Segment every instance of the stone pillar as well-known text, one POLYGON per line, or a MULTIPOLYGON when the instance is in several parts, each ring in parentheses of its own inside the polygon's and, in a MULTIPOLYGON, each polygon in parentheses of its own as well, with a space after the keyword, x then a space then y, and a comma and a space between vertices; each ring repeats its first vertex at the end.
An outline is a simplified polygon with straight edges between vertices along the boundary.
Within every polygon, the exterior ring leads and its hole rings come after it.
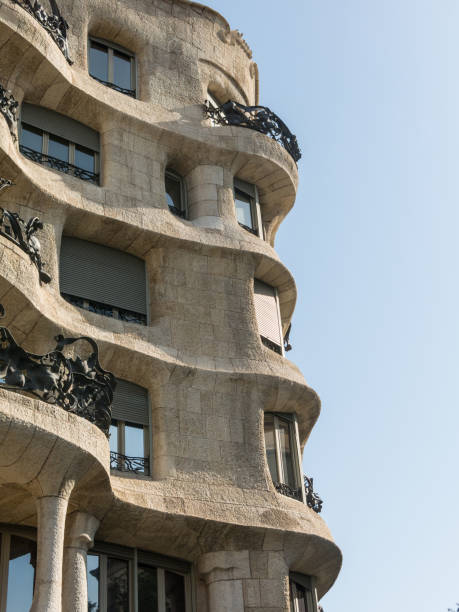
POLYGON ((188 213, 189 219, 199 226, 221 229, 223 228, 222 216, 219 204, 219 192, 223 187, 224 171, 222 167, 210 165, 201 165, 194 168, 187 176, 188 196, 188 213))
POLYGON ((199 560, 198 569, 200 574, 206 582, 208 593, 208 612, 244 612, 244 597, 243 580, 250 578, 250 560, 248 551, 222 551, 204 554, 199 560))
POLYGON ((61 612, 62 574, 63 548, 66 516, 70 491, 64 496, 54 495, 41 496, 37 500, 37 559, 34 596, 30 612, 61 612))
POLYGON ((74 612, 87 612, 88 608, 87 587, 87 550, 93 546, 95 534, 99 525, 99 520, 93 516, 82 512, 75 512, 68 517, 65 543, 64 548, 63 581, 62 606, 63 610, 70 610, 74 612))

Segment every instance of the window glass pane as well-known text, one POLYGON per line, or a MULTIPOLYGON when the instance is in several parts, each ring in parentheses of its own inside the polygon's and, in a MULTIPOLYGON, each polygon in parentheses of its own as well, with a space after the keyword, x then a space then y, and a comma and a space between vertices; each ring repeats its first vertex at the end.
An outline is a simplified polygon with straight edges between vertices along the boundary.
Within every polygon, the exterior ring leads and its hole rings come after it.
POLYGON ((165 586, 166 612, 186 612, 185 607, 185 581, 183 576, 171 572, 165 571, 165 586))
POLYGON ((267 460, 271 475, 274 482, 279 482, 279 477, 277 465, 275 445, 274 424, 274 418, 272 414, 265 414, 264 421, 265 445, 266 446, 267 460))
POLYGON ((75 144, 75 166, 88 171, 93 172, 95 171, 95 156, 93 151, 84 147, 75 144))
POLYGON ((109 431, 110 436, 109 441, 110 451, 115 452, 119 452, 118 445, 118 425, 116 421, 112 421, 109 431))
POLYGON ((113 58, 114 84, 125 89, 131 89, 131 58, 123 53, 117 51, 113 51, 113 58))
POLYGON ((65 162, 69 162, 69 142, 59 137, 53 135, 49 135, 48 155, 58 159, 65 162))
POLYGON ((236 190, 235 195, 235 202, 237 221, 242 224, 250 228, 254 228, 252 217, 252 209, 251 198, 247 196, 240 191, 236 190))
POLYGON ((172 206, 182 211, 181 192, 181 186, 180 181, 170 176, 166 175, 165 179, 166 201, 169 206, 172 206))
POLYGON ((290 441, 290 423, 289 423, 278 418, 279 426, 280 454, 284 475, 284 482, 293 488, 297 487, 294 475, 292 455, 290 441))
POLYGON ((42 152, 42 146, 43 136, 42 131, 36 128, 22 124, 21 135, 21 140, 20 144, 40 153, 42 152))
POLYGON ((90 42, 89 63, 89 71, 90 75, 107 82, 108 80, 108 49, 104 46, 96 42, 92 41, 90 42))
POLYGON ((100 568, 99 556, 94 554, 88 553, 87 560, 87 576, 88 598, 88 612, 99 612, 99 590, 100 568))
POLYGON ((138 612, 158 612, 157 574, 157 569, 152 567, 140 565, 138 567, 138 612))
POLYGON ((127 560, 112 558, 107 558, 107 612, 129 612, 129 564, 127 560))
POLYGON ((6 612, 28 612, 31 606, 33 597, 34 577, 34 570, 36 562, 36 542, 16 536, 11 536, 8 572, 7 603, 6 612))
POLYGON ((125 423, 125 449, 124 454, 131 457, 144 457, 144 430, 142 425, 137 425, 125 423))
POLYGON ((295 582, 293 585, 294 600, 296 604, 296 608, 297 612, 313 612, 307 606, 306 596, 307 594, 305 588, 295 582))

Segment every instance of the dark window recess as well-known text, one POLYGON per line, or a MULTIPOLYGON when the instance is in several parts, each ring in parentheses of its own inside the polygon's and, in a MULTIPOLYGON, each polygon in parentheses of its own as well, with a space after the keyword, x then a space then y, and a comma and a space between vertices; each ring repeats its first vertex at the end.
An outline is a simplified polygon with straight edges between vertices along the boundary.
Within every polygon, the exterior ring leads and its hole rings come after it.
POLYGON ((112 406, 112 422, 110 428, 110 452, 111 468, 121 471, 149 475, 149 410, 148 393, 146 389, 125 380, 117 380, 112 406))
POLYGON ((101 41, 89 40, 89 72, 90 76, 107 86, 121 93, 136 98, 136 93, 135 82, 136 78, 135 73, 135 57, 127 51, 125 52, 101 41))
POLYGON ((115 318, 123 321, 135 323, 143 325, 147 325, 147 316, 144 314, 140 314, 129 310, 118 308, 92 300, 83 299, 72 295, 61 293, 62 297, 67 301, 73 305, 88 311, 103 315, 111 318, 115 318))
POLYGON ((71 237, 64 236, 62 240, 60 262, 60 290, 64 298, 74 305, 92 312, 124 321, 147 325, 146 273, 144 261, 134 256, 116 249, 71 237))
POLYGON ((190 612, 190 604, 187 600, 186 591, 186 582, 190 573, 190 567, 188 563, 146 551, 130 549, 102 542, 96 543, 93 550, 88 553, 87 564, 88 608, 90 612, 171 612, 190 612))
POLYGON ((99 182, 99 135, 93 130, 74 120, 44 108, 24 103, 21 110, 21 123, 19 149, 24 156, 33 161, 59 171, 96 184, 99 182))
POLYGON ((179 175, 172 171, 166 170, 165 177, 165 190, 166 202, 171 212, 181 218, 186 218, 185 192, 183 180, 179 175))

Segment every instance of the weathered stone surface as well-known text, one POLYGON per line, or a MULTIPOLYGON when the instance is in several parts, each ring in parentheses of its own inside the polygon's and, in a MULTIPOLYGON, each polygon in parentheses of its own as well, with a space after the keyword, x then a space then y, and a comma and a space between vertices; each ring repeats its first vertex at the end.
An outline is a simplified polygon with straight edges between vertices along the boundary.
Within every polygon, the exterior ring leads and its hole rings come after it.
POLYGON ((39 239, 52 283, 40 286, 36 268, 19 248, 0 236, 0 300, 6 310, 5 324, 25 349, 42 355, 54 346, 54 335, 89 336, 97 341, 103 368, 148 390, 151 410, 151 477, 110 472, 108 441, 95 426, 54 406, 0 388, 0 521, 38 527, 39 566, 34 610, 61 610, 62 564, 64 558, 64 609, 85 609, 83 566, 91 538, 182 558, 195 564, 197 607, 193 612, 289 611, 288 578, 289 570, 316 576, 319 596, 331 588, 342 559, 323 520, 305 505, 277 494, 267 468, 263 436, 263 412, 296 413, 302 448, 319 414, 320 401, 293 363, 264 347, 260 341, 253 303, 253 277, 277 287, 284 333, 289 326, 296 300, 295 282, 273 249, 277 228, 294 203, 298 179, 297 166, 283 148, 265 135, 241 128, 212 126, 201 110, 209 88, 220 100, 231 98, 244 104, 258 104, 258 72, 246 42, 217 12, 189 0, 57 0, 69 26, 70 66, 50 36, 21 6, 7 0, 0 4, 0 81, 20 101, 41 105, 88 125, 101 135, 101 182, 98 186, 25 159, 0 115, 0 174, 16 184, 0 194, 0 205, 28 218, 38 216, 45 224, 39 239), (81 310, 64 301, 59 292, 59 254, 62 235, 73 236, 125 251, 146 260, 149 324, 144 327, 81 310), (137 100, 117 92, 88 76, 87 35, 109 40, 136 53, 138 78, 137 100), (266 241, 239 227, 234 208, 233 177, 257 184, 266 241), (185 178, 189 218, 172 216, 165 202, 164 173, 168 167, 185 178))

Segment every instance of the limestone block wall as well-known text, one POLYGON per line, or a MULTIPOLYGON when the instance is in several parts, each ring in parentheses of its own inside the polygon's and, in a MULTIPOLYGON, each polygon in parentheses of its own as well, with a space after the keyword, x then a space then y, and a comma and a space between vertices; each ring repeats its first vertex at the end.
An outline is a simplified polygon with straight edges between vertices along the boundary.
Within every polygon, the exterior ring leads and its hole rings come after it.
MULTIPOLYGON (((35 266, 20 249, 0 236, 0 301, 6 308, 4 323, 26 349, 41 355, 51 348, 58 332, 71 337, 86 335, 98 341, 102 365, 119 377, 149 389, 152 446, 151 477, 138 477, 108 471, 109 446, 92 431, 97 428, 72 415, 71 424, 78 440, 73 451, 82 461, 91 455, 92 436, 99 440, 92 475, 75 472, 59 521, 68 541, 79 542, 72 513, 81 513, 97 539, 174 556, 194 563, 195 611, 289 610, 288 577, 290 570, 316 577, 319 596, 328 591, 338 573, 342 558, 323 520, 303 503, 281 495, 274 488, 266 461, 263 430, 264 412, 283 412, 297 415, 301 448, 306 442, 320 411, 319 399, 293 363, 262 345, 256 321, 253 298, 254 277, 278 288, 283 332, 289 327, 296 299, 295 282, 273 248, 277 228, 294 203, 298 178, 296 163, 280 145, 262 134, 241 128, 212 126, 202 113, 208 89, 222 100, 230 98, 245 104, 258 104, 258 71, 246 42, 213 10, 186 0, 81 0, 57 0, 69 27, 70 66, 48 32, 18 4, 6 0, 0 3, 0 85, 11 90, 17 100, 40 105, 82 122, 101 134, 101 178, 98 186, 33 162, 22 156, 5 120, 0 115, 0 176, 13 180, 14 186, 0 193, 0 205, 27 218, 38 216, 44 224, 40 237, 43 259, 52 278, 50 285, 40 284, 35 266), (76 308, 61 298, 59 287, 59 256, 62 235, 89 240, 136 255, 146 262, 149 314, 147 327, 117 320, 76 308), (137 100, 110 89, 88 75, 88 35, 106 39, 134 52, 137 64, 137 100), (258 186, 265 237, 264 241, 237 225, 232 184, 235 176, 258 186), (167 167, 182 175, 187 193, 187 219, 172 216, 165 201, 164 175, 167 167)), ((0 522, 14 523, 12 510, 20 498, 19 523, 40 528, 40 493, 5 463, 0 465, 0 481, 5 502, 0 505, 0 522)), ((16 393, 1 391, 0 419, 22 410, 23 399, 16 393)), ((64 564, 68 573, 77 572, 86 551, 68 543, 64 564)), ((73 576, 63 587, 78 609, 85 607, 82 584, 73 576)), ((28 403, 28 419, 41 419, 42 403, 28 403)), ((29 449, 41 448, 48 426, 45 422, 29 449)), ((70 415, 55 407, 57 422, 67 422, 70 415)), ((40 594, 41 599, 59 600, 59 592, 40 594)), ((66 444, 62 445, 62 458, 70 456, 66 444)), ((63 534, 55 549, 63 546, 63 534)))

